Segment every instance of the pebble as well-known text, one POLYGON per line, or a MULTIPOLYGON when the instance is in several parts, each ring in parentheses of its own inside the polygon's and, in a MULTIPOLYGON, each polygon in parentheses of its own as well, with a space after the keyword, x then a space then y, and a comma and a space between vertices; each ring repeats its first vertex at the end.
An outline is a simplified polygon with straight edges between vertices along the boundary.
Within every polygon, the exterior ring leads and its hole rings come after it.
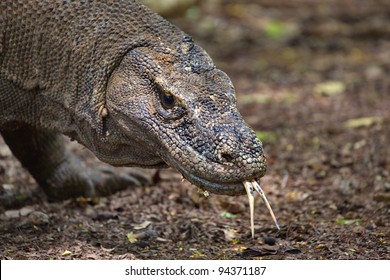
POLYGON ((50 220, 48 215, 42 212, 38 211, 34 211, 30 213, 28 217, 30 222, 34 225, 38 226, 42 225, 46 225, 49 224, 49 220, 50 220))
POLYGON ((272 246, 276 244, 276 239, 272 237, 264 237, 264 239, 263 239, 265 244, 270 245, 272 246))
POLYGON ((138 242, 137 241, 136 245, 141 248, 145 248, 149 246, 149 243, 146 241, 142 240, 138 242))

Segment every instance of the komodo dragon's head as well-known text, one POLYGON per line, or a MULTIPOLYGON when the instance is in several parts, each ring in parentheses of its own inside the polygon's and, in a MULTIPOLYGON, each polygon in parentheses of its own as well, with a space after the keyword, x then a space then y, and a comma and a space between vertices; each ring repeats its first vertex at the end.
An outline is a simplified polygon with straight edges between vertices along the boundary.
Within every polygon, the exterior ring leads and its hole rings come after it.
POLYGON ((246 192, 241 182, 261 178, 266 172, 266 163, 262 148, 262 144, 251 129, 247 126, 237 109, 235 91, 231 81, 225 73, 217 69, 206 52, 192 41, 191 37, 183 35, 178 41, 167 45, 157 43, 152 47, 148 46, 135 48, 127 53, 117 68, 112 74, 107 87, 107 108, 109 117, 125 137, 116 138, 115 150, 120 146, 122 150, 112 164, 119 165, 160 166, 165 163, 180 171, 185 178, 199 187, 212 193, 232 195, 238 195, 246 192))

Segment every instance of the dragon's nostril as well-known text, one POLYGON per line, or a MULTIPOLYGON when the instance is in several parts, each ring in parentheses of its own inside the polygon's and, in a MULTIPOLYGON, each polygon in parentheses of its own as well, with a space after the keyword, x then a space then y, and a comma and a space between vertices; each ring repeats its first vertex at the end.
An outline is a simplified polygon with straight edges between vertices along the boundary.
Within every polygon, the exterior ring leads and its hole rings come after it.
POLYGON ((231 162, 235 159, 234 158, 231 154, 227 153, 221 153, 221 158, 225 160, 227 162, 231 162))

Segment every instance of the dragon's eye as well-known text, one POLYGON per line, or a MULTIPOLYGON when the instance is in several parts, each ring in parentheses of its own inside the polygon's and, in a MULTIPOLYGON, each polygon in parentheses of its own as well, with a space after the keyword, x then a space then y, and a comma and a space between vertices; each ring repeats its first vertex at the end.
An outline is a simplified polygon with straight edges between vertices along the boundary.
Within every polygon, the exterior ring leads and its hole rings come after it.
POLYGON ((163 107, 168 110, 169 109, 173 109, 171 108, 175 107, 176 103, 175 97, 171 94, 168 93, 161 90, 160 91, 160 100, 163 107))

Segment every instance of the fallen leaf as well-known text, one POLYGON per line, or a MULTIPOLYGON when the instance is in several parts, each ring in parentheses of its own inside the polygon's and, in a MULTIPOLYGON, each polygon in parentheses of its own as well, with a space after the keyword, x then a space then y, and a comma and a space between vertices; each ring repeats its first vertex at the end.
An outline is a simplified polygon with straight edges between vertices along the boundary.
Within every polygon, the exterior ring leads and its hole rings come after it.
POLYGON ((148 227, 150 224, 151 226, 151 221, 147 221, 147 220, 143 222, 144 223, 134 225, 133 228, 136 230, 144 229, 148 227))
POLYGON ((277 134, 275 132, 263 131, 256 131, 256 136, 263 142, 274 142, 277 138, 277 134))
POLYGON ((269 38, 276 39, 282 39, 291 36, 295 31, 296 33, 296 28, 292 23, 280 21, 281 20, 269 20, 271 21, 267 21, 263 27, 264 32, 269 38))
POLYGON ((336 222, 341 225, 343 225, 358 224, 360 221, 360 219, 350 219, 338 218, 340 219, 336 219, 336 222))
POLYGON ((255 248, 247 248, 243 251, 237 254, 239 256, 245 258, 250 258, 262 256, 271 255, 275 255, 277 252, 279 247, 278 246, 274 246, 265 245, 255 248))
POLYGON ((345 86, 343 82, 337 81, 328 81, 326 82, 317 84, 314 89, 314 93, 318 95, 333 96, 341 94, 345 91, 345 86))
POLYGON ((246 94, 248 95, 240 96, 238 102, 243 105, 254 104, 252 103, 259 104, 266 104, 270 102, 271 98, 271 96, 263 94, 246 94))
POLYGON ((195 252, 192 256, 191 254, 191 258, 195 258, 196 259, 205 257, 205 254, 202 253, 197 251, 198 252, 195 252))
POLYGON ((137 238, 136 238, 134 233, 132 232, 128 233, 127 232, 127 237, 130 243, 135 243, 137 242, 137 238))
POLYGON ((49 233, 46 237, 47 240, 51 241, 55 240, 53 236, 50 234, 49 233))
POLYGON ((220 217, 233 219, 237 217, 237 215, 235 215, 227 211, 224 211, 220 213, 220 217))
POLYGON ((233 240, 237 237, 236 234, 236 230, 230 229, 223 229, 224 235, 225 235, 225 239, 228 241, 232 241, 233 240))
POLYGON ((92 212, 94 213, 91 215, 93 220, 100 221, 104 221, 113 219, 114 220, 118 220, 119 218, 117 212, 113 212, 107 211, 100 213, 95 214, 93 210, 92 212))
POLYGON ((289 246, 287 246, 285 250, 285 253, 294 254, 294 255, 302 253, 301 252, 301 250, 297 248, 289 246))
POLYGON ((390 202, 390 193, 381 192, 379 193, 375 193, 373 197, 373 200, 377 202, 390 202))
POLYGON ((224 199, 220 201, 220 205, 224 210, 229 212, 232 214, 236 214, 243 213, 245 210, 246 212, 246 206, 240 201, 229 199, 224 198, 224 199))
POLYGON ((67 250, 65 250, 62 254, 62 256, 64 256, 72 254, 72 252, 67 250))
POLYGON ((326 244, 321 243, 321 244, 316 245, 315 248, 318 249, 322 249, 327 248, 326 244))
POLYGON ((368 127, 382 123, 383 119, 382 117, 361 117, 363 118, 359 118, 351 119, 345 122, 345 126, 349 128, 353 128, 368 127))

